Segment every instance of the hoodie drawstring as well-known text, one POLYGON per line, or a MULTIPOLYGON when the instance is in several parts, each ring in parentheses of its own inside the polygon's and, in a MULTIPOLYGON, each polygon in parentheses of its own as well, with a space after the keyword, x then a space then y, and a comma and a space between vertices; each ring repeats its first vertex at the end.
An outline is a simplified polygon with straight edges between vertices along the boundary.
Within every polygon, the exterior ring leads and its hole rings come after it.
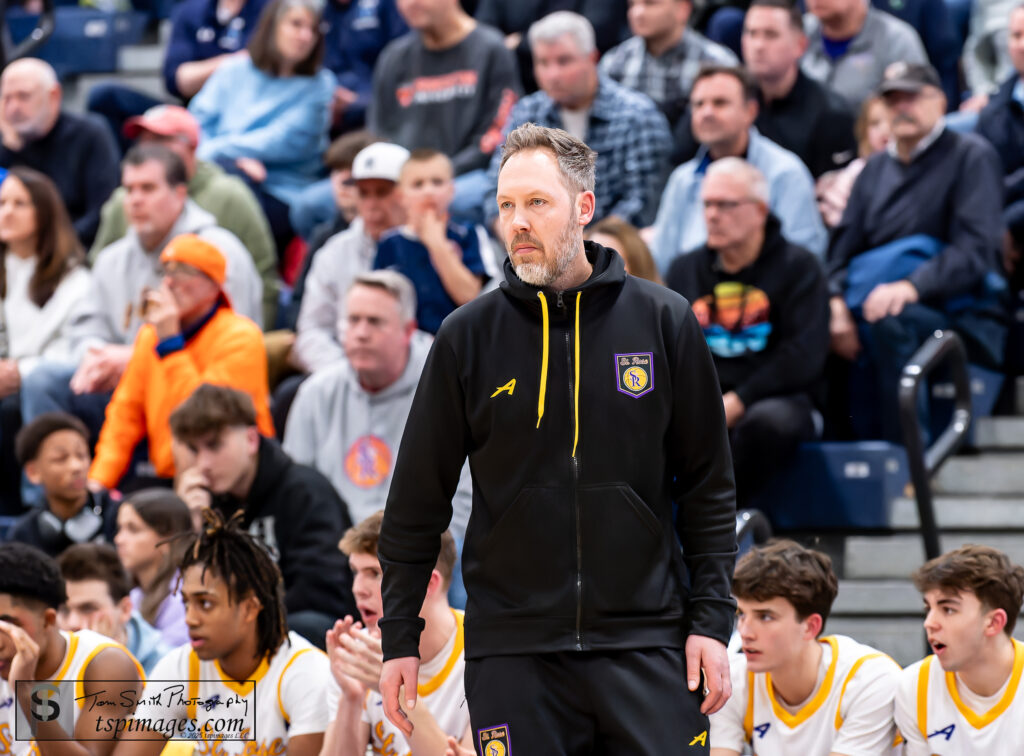
POLYGON ((574 387, 574 416, 575 422, 574 441, 572 453, 572 457, 575 458, 579 434, 579 404, 580 382, 580 307, 582 292, 580 290, 577 294, 575 312, 574 347, 575 382, 574 387))
MULTIPOLYGON (((548 304, 542 291, 538 291, 537 295, 541 303, 542 325, 542 359, 537 414, 537 427, 539 429, 545 408, 546 389, 549 359, 549 332, 550 324, 548 304)), ((580 364, 580 309, 582 292, 577 292, 576 304, 574 318, 574 366, 575 370, 573 395, 574 401, 574 438, 572 452, 572 457, 576 456, 579 434, 579 400, 581 373, 580 364)))
POLYGON ((537 428, 539 429, 545 406, 547 375, 548 371, 549 349, 549 316, 548 307, 544 293, 538 290, 537 295, 541 302, 542 320, 542 358, 540 382, 537 413, 537 428))

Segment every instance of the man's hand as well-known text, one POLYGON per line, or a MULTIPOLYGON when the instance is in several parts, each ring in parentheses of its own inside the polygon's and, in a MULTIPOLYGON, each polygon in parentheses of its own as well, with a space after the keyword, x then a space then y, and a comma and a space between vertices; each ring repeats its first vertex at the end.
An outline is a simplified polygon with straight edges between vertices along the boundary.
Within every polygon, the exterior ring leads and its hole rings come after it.
POLYGON ((258 184, 262 183, 266 180, 267 172, 265 165, 260 161, 254 158, 246 157, 236 158, 235 165, 253 181, 258 184))
POLYGON ((831 311, 830 324, 831 350, 836 354, 849 361, 856 359, 861 347, 859 341, 856 324, 850 311, 842 298, 837 296, 830 299, 830 307, 831 311))
POLYGON ((381 644, 379 638, 376 638, 357 621, 337 639, 340 647, 336 650, 336 657, 343 673, 375 691, 379 692, 379 688, 383 659, 381 644))
POLYGON ((9 359, 0 359, 0 398, 6 397, 15 393, 20 389, 20 374, 17 363, 13 360, 9 359))
POLYGON ((115 388, 131 357, 132 345, 108 345, 90 348, 70 381, 70 387, 74 393, 81 394, 111 391, 115 388))
POLYGON ((880 284, 873 289, 869 294, 863 305, 863 314, 866 322, 873 323, 887 316, 898 316, 907 304, 914 303, 920 299, 915 287, 909 281, 903 280, 890 283, 880 284))
POLYGON ((350 631, 354 626, 358 625, 351 616, 347 616, 342 620, 337 620, 333 628, 329 629, 326 634, 326 644, 332 675, 339 686, 344 697, 348 700, 354 702, 362 701, 368 688, 361 681, 346 674, 344 670, 342 638, 347 637, 350 631))
POLYGON ((701 713, 709 715, 721 709, 732 694, 730 672, 726 645, 717 640, 699 635, 689 635, 686 641, 685 652, 688 689, 695 692, 701 683, 701 669, 705 673, 707 681, 707 689, 704 701, 700 709, 701 713))
POLYGON ((459 743, 456 738, 452 736, 447 736, 447 746, 446 744, 445 756, 475 756, 475 752, 462 747, 459 743))
POLYGON ((4 147, 12 151, 20 151, 25 145, 24 141, 22 138, 10 123, 0 115, 0 138, 4 147))
POLYGON ((348 88, 339 85, 335 89, 332 99, 332 121, 336 123, 340 120, 346 110, 358 100, 358 94, 348 88))
POLYGON ((963 101, 959 107, 959 112, 967 112, 980 113, 989 102, 989 95, 986 93, 982 93, 974 95, 963 101))
POLYGON ((741 419, 745 412, 745 405, 735 392, 731 391, 723 395, 723 402, 725 413, 727 427, 732 428, 741 419))
POLYGON ((145 321, 154 327, 159 341, 164 341, 181 333, 180 311, 176 300, 169 286, 165 280, 158 289, 150 290, 146 293, 145 321))
POLYGON ((20 681, 34 681, 39 657, 39 645, 20 627, 0 619, 0 631, 8 636, 14 644, 16 652, 12 660, 7 681, 11 691, 18 691, 16 683, 20 681))
POLYGON ((389 660, 383 663, 379 686, 383 701, 384 712, 390 722, 400 729, 407 738, 411 736, 413 727, 400 703, 400 690, 404 688, 406 695, 405 708, 410 711, 415 708, 420 660, 416 657, 403 657, 389 660))
POLYGON ((197 467, 189 467, 178 474, 174 488, 176 494, 188 507, 193 523, 193 529, 197 531, 201 529, 203 520, 202 512, 210 507, 212 503, 212 497, 207 479, 197 467))

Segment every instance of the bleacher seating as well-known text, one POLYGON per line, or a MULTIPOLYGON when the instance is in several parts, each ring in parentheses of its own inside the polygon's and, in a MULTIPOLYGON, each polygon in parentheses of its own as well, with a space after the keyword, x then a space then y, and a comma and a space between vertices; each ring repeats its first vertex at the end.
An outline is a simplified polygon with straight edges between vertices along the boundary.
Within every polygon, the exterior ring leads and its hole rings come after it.
MULTIPOLYGON (((75 6, 56 7, 56 25, 52 37, 35 52, 35 56, 47 61, 52 65, 61 79, 79 74, 115 72, 118 67, 118 53, 121 47, 137 43, 142 37, 149 15, 141 11, 111 12, 75 6)), ((37 26, 38 16, 14 8, 7 11, 7 22, 12 41, 15 45, 28 37, 37 26)))

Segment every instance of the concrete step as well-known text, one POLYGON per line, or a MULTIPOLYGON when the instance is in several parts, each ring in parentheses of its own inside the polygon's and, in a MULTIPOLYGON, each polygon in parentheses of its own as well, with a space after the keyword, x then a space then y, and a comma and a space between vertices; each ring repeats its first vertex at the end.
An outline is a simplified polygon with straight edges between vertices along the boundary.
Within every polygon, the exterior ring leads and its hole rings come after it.
POLYGON ((910 581, 905 579, 854 580, 846 579, 839 581, 839 592, 831 610, 833 615, 874 615, 919 616, 922 604, 921 596, 910 581))
POLYGON ((869 616, 856 617, 852 616, 830 616, 825 627, 825 634, 847 635, 860 642, 878 649, 889 655, 901 666, 905 667, 924 657, 927 653, 921 617, 880 618, 869 616))
POLYGON ((122 74, 88 74, 79 76, 64 84, 64 95, 63 104, 66 109, 75 112, 80 113, 85 111, 89 93, 93 86, 102 83, 114 83, 137 90, 160 100, 168 101, 172 99, 166 92, 162 76, 158 73, 130 75, 122 74))
MULTIPOLYGON (((922 539, 919 535, 907 533, 887 536, 851 536, 845 539, 842 577, 849 579, 878 578, 905 579, 925 561, 922 539)), ((1005 552, 1011 560, 1018 564, 1024 563, 1024 531, 1004 533, 976 533, 958 531, 943 533, 940 537, 940 545, 943 552, 957 548, 968 543, 982 543, 1005 552)))
POLYGON ((978 455, 954 457, 946 461, 933 481, 932 489, 935 494, 988 496, 995 495, 1020 495, 1024 490, 1024 453, 1013 452, 997 453, 990 452, 978 455))
POLYGON ((132 45, 121 47, 118 53, 118 69, 120 74, 159 73, 162 69, 165 51, 163 46, 151 44, 147 45, 132 45))
MULTIPOLYGON (((999 530, 1024 528, 1024 497, 966 497, 940 496, 933 499, 933 506, 940 529, 983 530, 999 530)), ((916 501, 906 498, 899 498, 892 503, 890 526, 897 530, 915 530, 920 527, 916 501)))

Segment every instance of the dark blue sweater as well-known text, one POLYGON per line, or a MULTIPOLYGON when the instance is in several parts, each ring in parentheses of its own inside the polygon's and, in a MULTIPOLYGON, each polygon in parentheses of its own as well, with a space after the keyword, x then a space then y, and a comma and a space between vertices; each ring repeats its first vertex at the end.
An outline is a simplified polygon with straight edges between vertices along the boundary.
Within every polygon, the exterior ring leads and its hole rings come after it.
POLYGON ((1007 205, 1024 198, 1024 107, 1013 99, 1013 90, 1019 75, 1015 74, 1005 82, 981 112, 976 130, 994 147, 1002 162, 1005 195, 1003 200, 1007 205))
POLYGON ((969 293, 981 284, 988 272, 1001 270, 998 255, 1001 241, 1002 171, 996 151, 977 135, 955 133, 947 129, 923 152, 906 165, 883 151, 870 157, 854 185, 845 212, 832 237, 828 257, 829 284, 833 296, 843 292, 847 267, 852 257, 891 241, 921 233, 944 241, 947 245, 937 256, 919 266, 908 278, 918 291, 922 302, 935 304, 954 296, 969 293))

